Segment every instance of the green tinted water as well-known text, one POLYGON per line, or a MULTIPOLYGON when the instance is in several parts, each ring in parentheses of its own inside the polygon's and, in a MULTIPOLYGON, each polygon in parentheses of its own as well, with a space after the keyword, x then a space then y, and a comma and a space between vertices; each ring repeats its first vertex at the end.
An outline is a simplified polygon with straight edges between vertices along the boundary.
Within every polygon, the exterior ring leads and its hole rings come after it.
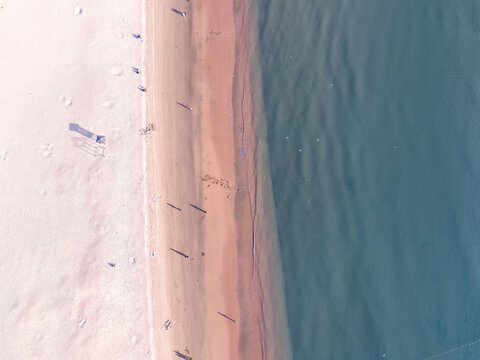
POLYGON ((473 342, 480 338, 480 70, 480 2, 469 0, 355 0, 259 0, 260 57, 277 223, 284 272, 288 320, 294 359, 422 359, 437 355, 439 359, 480 359, 480 344, 473 342))

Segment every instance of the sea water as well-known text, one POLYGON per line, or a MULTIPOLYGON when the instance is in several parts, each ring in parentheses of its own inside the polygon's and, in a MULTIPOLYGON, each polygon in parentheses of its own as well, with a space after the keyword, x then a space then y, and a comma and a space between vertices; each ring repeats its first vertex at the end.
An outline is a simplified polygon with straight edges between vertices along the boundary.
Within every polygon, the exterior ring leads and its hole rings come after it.
POLYGON ((321 359, 399 359, 480 359, 480 0, 258 0, 259 53, 263 85, 264 104, 277 227, 282 258, 289 333, 294 360, 321 359))

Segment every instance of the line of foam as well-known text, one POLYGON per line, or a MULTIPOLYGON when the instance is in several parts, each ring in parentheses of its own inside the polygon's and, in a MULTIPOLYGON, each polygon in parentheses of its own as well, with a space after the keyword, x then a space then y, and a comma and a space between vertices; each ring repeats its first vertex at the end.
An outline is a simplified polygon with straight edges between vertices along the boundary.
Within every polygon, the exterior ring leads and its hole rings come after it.
MULTIPOLYGON (((156 359, 156 355, 154 319, 154 312, 152 300, 152 281, 150 255, 150 224, 152 221, 149 209, 149 199, 148 195, 149 183, 147 173, 147 164, 148 156, 147 137, 144 137, 142 143, 142 163, 144 182, 143 191, 144 205, 143 209, 144 217, 144 229, 145 263, 145 270, 147 282, 147 294, 149 331, 150 351, 150 359, 156 359)), ((150 35, 148 31, 147 16, 147 0, 142 0, 141 6, 142 22, 142 31, 144 40, 141 47, 141 59, 142 67, 141 76, 142 82, 146 87, 147 81, 147 44, 150 40, 150 35)), ((142 96, 141 121, 142 127, 146 127, 147 121, 147 96, 142 96)), ((152 7, 156 3, 152 2, 152 7)), ((154 36, 153 30, 151 35, 154 36)), ((151 50, 154 51, 154 46, 151 50)), ((154 66, 151 70, 154 71, 154 66)))

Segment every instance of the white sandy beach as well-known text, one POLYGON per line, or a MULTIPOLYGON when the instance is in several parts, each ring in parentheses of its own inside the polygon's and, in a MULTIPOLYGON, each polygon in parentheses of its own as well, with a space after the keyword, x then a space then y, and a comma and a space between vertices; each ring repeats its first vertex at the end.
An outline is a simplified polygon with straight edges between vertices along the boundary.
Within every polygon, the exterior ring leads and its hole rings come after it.
POLYGON ((265 150, 259 145, 261 117, 253 105, 252 87, 259 88, 250 78, 252 39, 256 30, 249 1, 217 0, 209 2, 174 0, 169 3, 138 0, 105 2, 58 0, 43 2, 0 0, 0 241, 2 261, 0 265, 0 359, 219 359, 289 359, 289 353, 280 283, 270 267, 278 261, 269 186, 260 163, 265 150), (145 85, 148 92, 138 90, 145 85))
POLYGON ((0 345, 1 359, 150 359, 143 209, 144 184, 142 162, 141 110, 143 93, 136 88, 141 82, 141 77, 130 70, 131 65, 141 68, 141 42, 129 34, 141 31, 141 1, 122 1, 108 2, 57 0, 45 2, 21 0, 2 0, 0 4, 0 238, 2 260, 0 264, 0 345), (105 149, 97 148, 85 136, 69 130, 69 123, 75 123, 92 132, 106 137, 105 149))

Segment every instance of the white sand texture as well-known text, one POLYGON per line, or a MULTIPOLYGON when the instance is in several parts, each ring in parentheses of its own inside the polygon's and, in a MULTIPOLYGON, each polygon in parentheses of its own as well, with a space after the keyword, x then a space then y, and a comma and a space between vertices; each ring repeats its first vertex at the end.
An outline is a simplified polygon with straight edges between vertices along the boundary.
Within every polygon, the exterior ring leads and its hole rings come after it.
POLYGON ((86 1, 55 0, 43 1, 21 0, 3 0, 0 10, 0 353, 0 359, 83 359, 150 359, 143 207, 144 182, 142 165, 143 139, 139 133, 144 93, 136 89, 142 80, 130 70, 131 65, 142 69, 142 42, 129 34, 141 32, 141 1, 86 1), (91 133, 105 136, 105 143, 98 143, 91 133))

